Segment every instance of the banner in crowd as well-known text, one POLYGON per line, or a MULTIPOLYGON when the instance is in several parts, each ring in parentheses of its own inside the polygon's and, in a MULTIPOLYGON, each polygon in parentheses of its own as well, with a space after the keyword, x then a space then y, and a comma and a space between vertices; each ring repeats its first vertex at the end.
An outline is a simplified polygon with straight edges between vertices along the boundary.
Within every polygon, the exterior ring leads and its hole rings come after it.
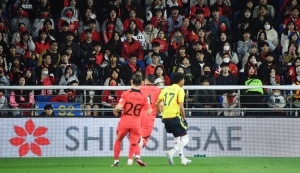
MULTIPOLYGON (((94 156, 109 156, 113 157, 113 148, 116 135, 116 129, 119 119, 115 118, 46 118, 40 117, 34 118, 2 118, 0 122, 0 157, 71 157, 94 156)), ((204 154, 208 157, 219 156, 269 157, 300 157, 300 119, 290 118, 192 118, 188 118, 188 133, 190 141, 184 150, 185 155, 189 157, 199 154, 204 154)), ((143 156, 165 156, 165 152, 173 147, 173 139, 172 135, 165 132, 164 126, 160 119, 156 119, 154 129, 151 137, 146 148, 141 151, 143 156)), ((127 156, 129 144, 126 136, 122 145, 121 156, 127 156)))
MULTIPOLYGON (((53 107, 53 109, 59 109, 59 111, 53 111, 55 114, 55 116, 83 116, 83 111, 78 110, 79 109, 83 107, 84 106, 78 103, 71 103, 53 102, 39 102, 36 104, 36 108, 39 109, 44 109, 44 106, 47 104, 51 104, 53 107), (73 110, 76 109, 78 109, 77 110, 73 110), (66 109, 68 110, 63 110, 66 109)), ((36 112, 36 116, 40 115, 43 111, 41 110, 36 112)))

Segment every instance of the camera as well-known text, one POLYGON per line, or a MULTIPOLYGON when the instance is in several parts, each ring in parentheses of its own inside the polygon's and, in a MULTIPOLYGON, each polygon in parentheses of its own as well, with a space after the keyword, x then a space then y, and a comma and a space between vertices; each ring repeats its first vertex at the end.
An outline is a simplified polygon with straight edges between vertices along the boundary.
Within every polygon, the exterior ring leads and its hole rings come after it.
POLYGON ((240 24, 240 29, 245 29, 245 24, 243 23, 240 24))

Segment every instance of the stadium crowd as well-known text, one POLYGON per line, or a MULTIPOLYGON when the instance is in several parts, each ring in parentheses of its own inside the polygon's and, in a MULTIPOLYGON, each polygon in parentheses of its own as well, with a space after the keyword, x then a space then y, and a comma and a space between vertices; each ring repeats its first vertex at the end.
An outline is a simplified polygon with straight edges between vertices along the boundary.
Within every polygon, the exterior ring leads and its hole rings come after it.
MULTIPOLYGON (((300 23, 299 12, 300 0, 294 0, 0 0, 0 84, 6 86, 16 86, 37 85, 42 86, 61 85, 120 86, 129 85, 132 74, 139 73, 144 76, 150 74, 156 74, 155 85, 171 85, 170 77, 174 71, 186 74, 185 85, 245 85, 249 86, 270 85, 300 85, 300 44, 299 33, 300 23)), ((235 90, 190 90, 186 101, 190 107, 201 108, 209 108, 220 107, 231 108, 238 107, 240 102, 243 107, 254 108, 271 107, 277 111, 271 114, 285 115, 280 109, 286 107, 286 101, 292 101, 294 107, 299 107, 300 90, 289 96, 284 90, 247 89, 239 95, 235 90)), ((114 108, 123 91, 87 91, 86 95, 76 90, 50 90, 42 89, 38 91, 18 90, 9 91, 1 89, 0 94, 0 109, 11 108, 13 113, 1 111, 0 115, 15 115, 20 114, 19 108, 32 108, 38 96, 52 96, 48 102, 61 102, 82 103, 86 100, 85 108, 114 108)), ((220 111, 218 115, 233 116, 240 115, 240 111, 220 111)), ((22 111, 22 115, 31 117, 31 112, 22 111)), ((85 115, 99 115, 96 111, 90 112, 85 115)), ((200 112, 200 115, 211 115, 211 112, 200 112)))

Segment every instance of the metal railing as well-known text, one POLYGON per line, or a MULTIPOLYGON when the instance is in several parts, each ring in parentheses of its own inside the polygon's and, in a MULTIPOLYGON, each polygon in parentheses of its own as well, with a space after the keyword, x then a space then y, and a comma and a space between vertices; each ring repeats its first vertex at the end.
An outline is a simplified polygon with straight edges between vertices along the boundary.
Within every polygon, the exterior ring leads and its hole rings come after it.
MULTIPOLYGON (((186 100, 185 105, 186 115, 191 115, 190 111, 195 113, 203 111, 219 112, 222 111, 240 111, 239 116, 243 116, 248 112, 256 112, 259 114, 263 112, 272 112, 276 110, 284 111, 290 116, 298 116, 298 112, 300 108, 294 108, 292 98, 291 96, 286 105, 286 107, 277 109, 271 108, 254 108, 244 107, 240 99, 239 99, 237 107, 231 108, 225 108, 218 106, 221 103, 216 102, 214 108, 196 108, 187 101, 186 100)), ((88 95, 87 91, 92 90, 96 91, 113 90, 126 90, 132 88, 129 86, 69 86, 0 86, 0 89, 3 89, 7 91, 18 90, 31 90, 33 94, 35 90, 53 90, 68 89, 72 90, 74 89, 82 91, 83 97, 83 105, 87 104, 86 96, 88 95)), ((292 95, 294 90, 300 90, 300 87, 296 85, 284 86, 233 86, 183 86, 184 91, 195 90, 235 90, 239 98, 244 95, 240 92, 249 89, 260 88, 273 89, 277 89, 283 91, 288 95, 292 95), (287 93, 284 91, 290 91, 287 93)), ((71 109, 75 111, 80 111, 84 112, 83 115, 85 114, 85 111, 90 111, 107 112, 112 111, 112 108, 102 108, 101 106, 98 108, 90 108, 88 109, 84 107, 76 108, 71 109)), ((35 108, 34 103, 32 108, 24 109, 20 108, 21 111, 33 111, 31 112, 43 111, 43 108, 35 108)), ((71 110, 67 108, 61 108, 59 109, 54 109, 54 111, 66 111, 71 110)), ((186 92, 186 98, 193 97, 188 92, 186 92)), ((9 108, 7 109, 0 109, 0 111, 13 111, 9 108)), ((255 104, 264 104, 262 103, 252 103, 255 104)), ((164 88, 164 86, 160 86, 160 88, 164 88)), ((216 93, 215 96, 219 96, 216 93)))

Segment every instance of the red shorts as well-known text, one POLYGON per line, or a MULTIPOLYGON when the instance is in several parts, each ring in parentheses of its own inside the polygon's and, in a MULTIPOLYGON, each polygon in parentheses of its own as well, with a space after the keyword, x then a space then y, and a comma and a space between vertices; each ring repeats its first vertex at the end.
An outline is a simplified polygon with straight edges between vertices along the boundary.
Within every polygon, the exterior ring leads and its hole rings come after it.
POLYGON ((141 137, 141 126, 138 124, 140 123, 132 124, 119 123, 117 129, 117 133, 119 138, 122 139, 129 133, 129 138, 130 144, 136 144, 140 141, 141 137))
POLYGON ((155 118, 149 117, 145 117, 148 116, 149 115, 146 115, 146 116, 142 116, 141 119, 142 136, 144 138, 150 137, 153 129, 154 125, 155 118))

